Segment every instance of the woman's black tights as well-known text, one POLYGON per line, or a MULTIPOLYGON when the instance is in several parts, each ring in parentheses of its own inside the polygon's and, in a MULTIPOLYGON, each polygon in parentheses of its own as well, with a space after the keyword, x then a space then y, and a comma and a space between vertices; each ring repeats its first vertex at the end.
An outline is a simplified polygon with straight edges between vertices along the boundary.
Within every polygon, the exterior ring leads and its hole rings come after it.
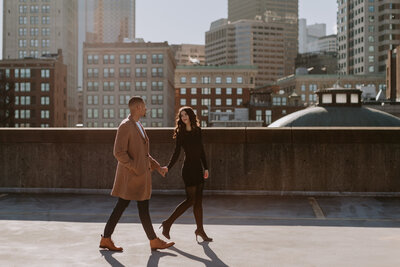
POLYGON ((186 194, 186 198, 183 202, 179 204, 171 215, 166 221, 167 225, 172 225, 176 219, 182 215, 187 209, 193 206, 193 211, 198 231, 204 231, 203 226, 203 218, 202 199, 204 183, 200 184, 195 186, 191 186, 185 187, 186 194))
MULTIPOLYGON (((118 222, 124 211, 128 206, 131 200, 127 200, 119 198, 117 203, 105 227, 104 232, 104 237, 107 238, 111 237, 118 222)), ((143 201, 137 201, 137 205, 140 219, 145 232, 149 240, 156 238, 156 235, 153 228, 149 212, 149 200, 145 200, 143 201)))

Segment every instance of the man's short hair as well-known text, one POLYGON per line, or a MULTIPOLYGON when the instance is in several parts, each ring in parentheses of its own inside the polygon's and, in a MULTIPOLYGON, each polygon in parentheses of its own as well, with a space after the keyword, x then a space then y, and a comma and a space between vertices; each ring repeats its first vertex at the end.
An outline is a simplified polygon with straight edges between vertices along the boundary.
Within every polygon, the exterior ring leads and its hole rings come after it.
POLYGON ((129 101, 128 105, 130 106, 128 107, 134 106, 141 103, 144 103, 144 101, 141 97, 137 96, 133 96, 129 101))

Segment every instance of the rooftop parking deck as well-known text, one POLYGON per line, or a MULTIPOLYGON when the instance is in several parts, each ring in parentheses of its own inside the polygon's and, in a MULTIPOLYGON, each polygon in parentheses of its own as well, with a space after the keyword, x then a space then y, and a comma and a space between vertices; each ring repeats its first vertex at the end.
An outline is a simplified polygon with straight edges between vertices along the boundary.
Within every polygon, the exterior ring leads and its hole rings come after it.
MULTIPOLYGON (((113 237, 117 245, 124 247, 124 253, 116 253, 98 249, 98 243, 106 221, 114 206, 116 199, 107 195, 37 194, 3 194, 0 198, 0 224, 2 231, 0 246, 0 266, 400 266, 400 259, 398 255, 400 247, 400 198, 372 197, 311 197, 245 196, 219 196, 205 195, 204 200, 204 214, 205 228, 209 236, 215 238, 213 243, 197 243, 194 234, 195 226, 193 214, 189 211, 177 220, 171 231, 171 239, 177 243, 173 248, 152 253, 139 220, 135 204, 131 203, 117 227, 113 237)), ((184 197, 183 195, 153 195, 150 204, 150 212, 156 232, 161 237, 160 224, 184 197)))

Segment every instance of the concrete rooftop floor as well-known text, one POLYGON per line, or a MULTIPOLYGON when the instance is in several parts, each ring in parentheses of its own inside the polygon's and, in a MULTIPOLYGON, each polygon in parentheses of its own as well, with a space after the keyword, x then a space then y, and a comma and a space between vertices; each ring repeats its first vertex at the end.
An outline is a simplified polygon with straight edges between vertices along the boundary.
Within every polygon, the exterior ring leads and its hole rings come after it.
MULTIPOLYGON (((0 196, 0 266, 400 266, 400 198, 352 197, 295 197, 249 196, 212 196, 208 195, 204 197, 204 214, 205 228, 208 235, 214 238, 214 242, 206 243, 197 243, 194 236, 195 224, 191 210, 184 214, 171 229, 171 239, 177 244, 170 249, 152 253, 137 214, 136 203, 131 203, 117 227, 113 236, 116 245, 124 247, 124 253, 116 253, 99 249, 98 244, 106 221, 114 206, 116 199, 105 195, 90 195, 10 194, 0 196)), ((152 197, 150 204, 151 215, 156 232, 161 237, 160 223, 185 196, 173 196, 157 195, 152 197)))

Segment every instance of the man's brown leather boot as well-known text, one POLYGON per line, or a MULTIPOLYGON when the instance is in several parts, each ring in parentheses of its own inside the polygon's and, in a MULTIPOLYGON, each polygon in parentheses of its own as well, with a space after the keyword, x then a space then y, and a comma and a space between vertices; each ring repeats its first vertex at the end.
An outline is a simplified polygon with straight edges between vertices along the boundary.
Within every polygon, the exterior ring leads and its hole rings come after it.
POLYGON ((168 243, 158 238, 154 238, 156 239, 150 240, 150 246, 152 251, 159 249, 164 249, 172 246, 176 243, 172 242, 168 242, 168 243))
POLYGON ((123 251, 123 248, 121 247, 116 247, 111 239, 111 237, 107 238, 106 238, 102 236, 101 235, 101 239, 99 247, 102 248, 106 248, 111 251, 123 251))

